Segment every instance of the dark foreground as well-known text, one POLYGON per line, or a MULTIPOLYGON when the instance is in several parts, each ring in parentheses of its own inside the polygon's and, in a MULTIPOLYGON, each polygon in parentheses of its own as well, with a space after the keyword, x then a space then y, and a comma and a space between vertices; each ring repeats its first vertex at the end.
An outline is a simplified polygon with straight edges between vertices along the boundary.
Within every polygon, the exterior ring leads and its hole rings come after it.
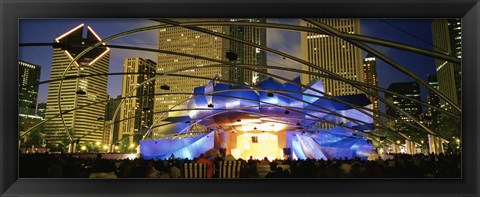
MULTIPOLYGON (((461 156, 456 154, 425 155, 421 154, 413 155, 397 154, 393 159, 385 160, 365 161, 357 159, 345 160, 315 160, 311 159, 303 160, 278 160, 274 161, 262 160, 238 160, 239 168, 236 177, 241 178, 461 178, 461 156)), ((212 170, 211 178, 218 178, 220 173, 219 163, 224 160, 222 157, 197 159, 193 160, 171 158, 167 160, 146 160, 139 158, 131 160, 127 159, 120 160, 102 159, 100 155, 95 158, 77 158, 71 155, 49 154, 22 154, 19 159, 19 172, 20 178, 185 178, 184 164, 197 162, 206 163, 212 170)))

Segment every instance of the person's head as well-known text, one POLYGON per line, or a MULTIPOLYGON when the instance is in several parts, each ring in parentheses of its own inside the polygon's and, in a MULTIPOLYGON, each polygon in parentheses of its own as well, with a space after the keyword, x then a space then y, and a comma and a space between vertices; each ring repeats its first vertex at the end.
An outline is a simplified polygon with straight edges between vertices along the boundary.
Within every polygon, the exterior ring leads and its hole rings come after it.
POLYGON ((275 171, 275 170, 277 167, 277 163, 275 162, 271 162, 270 165, 270 169, 271 171, 275 171))
POLYGON ((277 167, 276 170, 276 172, 280 173, 284 171, 283 170, 281 167, 277 167))

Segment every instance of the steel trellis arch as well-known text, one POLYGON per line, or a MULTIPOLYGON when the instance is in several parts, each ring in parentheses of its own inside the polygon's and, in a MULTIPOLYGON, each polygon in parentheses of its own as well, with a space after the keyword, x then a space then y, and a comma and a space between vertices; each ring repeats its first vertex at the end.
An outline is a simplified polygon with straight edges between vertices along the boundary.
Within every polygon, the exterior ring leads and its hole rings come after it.
MULTIPOLYGON (((143 28, 140 29, 146 29, 151 28, 148 30, 162 27, 166 27, 164 26, 155 26, 154 28, 151 27, 143 28)), ((132 30, 129 32, 136 33, 134 32, 139 32, 142 30, 137 29, 136 30, 132 30)), ((109 39, 105 39, 105 40, 100 42, 95 45, 99 46, 101 42, 102 43, 106 42, 109 39)), ((115 35, 118 37, 122 34, 129 34, 126 32, 123 33, 115 35)), ((91 48, 93 48, 91 47, 87 49, 82 52, 88 51, 91 48)), ((76 59, 77 59, 82 55, 84 54, 80 54, 76 59)), ((111 36, 113 37, 110 37, 112 40, 114 36, 111 36)), ((71 64, 68 66, 71 66, 72 62, 71 64)), ((62 109, 58 110, 61 111, 61 110, 62 109)), ((92 46, 94 47, 96 46, 92 46)), ((60 114, 62 114, 61 112, 60 114)), ((62 119, 63 121, 63 118, 62 119)))
MULTIPOLYGON (((340 76, 325 69, 306 61, 291 55, 263 46, 243 40, 239 39, 220 33, 211 31, 203 28, 197 27, 189 27, 181 26, 181 23, 174 21, 166 19, 161 19, 156 21, 176 26, 184 27, 184 28, 200 32, 207 34, 214 35, 230 40, 242 43, 251 46, 256 47, 281 56, 286 57, 300 63, 312 68, 317 69, 328 74, 333 76, 337 78, 344 78, 340 76)), ((434 92, 441 97, 448 103, 452 105, 459 111, 461 110, 455 103, 451 101, 442 93, 438 89, 433 88, 418 77, 416 75, 405 69, 399 64, 385 56, 381 56, 381 59, 385 61, 395 68, 408 76, 412 77, 416 81, 420 82, 423 85, 428 89, 434 92)), ((360 45, 362 49, 363 49, 374 54, 378 54, 379 52, 369 48, 363 47, 364 44, 356 41, 355 43, 351 42, 353 44, 357 46, 360 45)), ((330 33, 338 37, 342 38, 337 34, 330 33)), ((358 89, 358 87, 352 84, 351 85, 358 89)), ((324 31, 330 32, 329 29, 324 31)))

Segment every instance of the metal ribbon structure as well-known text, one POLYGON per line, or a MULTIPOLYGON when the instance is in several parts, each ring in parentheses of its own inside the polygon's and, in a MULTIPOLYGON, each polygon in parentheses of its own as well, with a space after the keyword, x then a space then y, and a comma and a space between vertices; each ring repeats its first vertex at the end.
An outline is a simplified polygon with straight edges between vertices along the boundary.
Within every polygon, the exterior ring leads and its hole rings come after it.
MULTIPOLYGON (((424 102, 418 101, 402 95, 394 93, 385 89, 364 83, 342 78, 342 77, 320 67, 288 54, 266 47, 252 43, 223 34, 198 27, 211 25, 250 26, 300 31, 327 34, 338 37, 380 58, 401 72, 406 74, 430 90, 434 92, 447 102, 451 104, 458 112, 462 110, 443 94, 429 85, 411 72, 407 70, 400 65, 379 52, 361 42, 366 42, 391 47, 416 53, 452 62, 458 64, 460 60, 451 56, 390 41, 353 34, 345 34, 317 21, 309 19, 302 19, 318 27, 316 28, 279 24, 267 23, 256 23, 217 21, 178 22, 170 20, 157 20, 168 25, 159 25, 140 28, 120 33, 109 37, 89 47, 78 54, 69 64, 60 79, 54 79, 48 81, 60 80, 58 95, 59 97, 64 80, 68 80, 73 77, 65 77, 66 72, 72 67, 73 63, 89 51, 97 47, 107 47, 149 51, 189 57, 201 59, 219 63, 221 65, 214 65, 199 67, 193 67, 171 71, 149 79, 140 84, 125 97, 121 102, 130 97, 138 87, 159 77, 166 76, 175 76, 175 73, 190 69, 199 69, 213 67, 220 67, 224 66, 235 67, 252 70, 261 74, 286 81, 293 87, 308 90, 314 93, 310 97, 324 100, 328 102, 346 106, 364 116, 374 119, 376 118, 370 113, 374 112, 384 116, 387 116, 379 111, 375 111, 351 101, 346 101, 326 94, 320 89, 314 88, 280 76, 256 70, 255 67, 281 70, 319 76, 341 81, 347 83, 373 97, 377 98, 382 102, 398 111, 409 118, 419 126, 409 124, 418 128, 420 127, 429 134, 437 135, 409 114, 378 95, 373 94, 363 88, 369 88, 388 93, 387 92, 438 110, 443 113, 455 118, 459 118, 458 114, 453 113, 424 102), (325 74, 317 73, 295 69, 265 65, 241 65, 219 60, 189 54, 160 50, 126 46, 104 45, 108 41, 124 36, 145 31, 173 27, 183 27, 187 29, 221 37, 228 40, 259 48, 274 54, 276 54, 297 62, 319 70, 325 74)), ((353 126, 358 126, 359 120, 355 118, 343 116, 331 109, 327 109, 326 114, 351 121, 353 125, 347 126, 336 124, 340 128, 353 128, 353 126)), ((317 147, 311 144, 315 137, 310 139, 297 136, 297 150, 300 144, 304 147, 317 147)), ((247 88, 259 90, 261 95, 273 92, 278 95, 282 95, 282 91, 264 87, 260 88, 251 86, 247 86, 247 88)), ((68 137, 73 140, 66 126, 63 118, 63 114, 69 113, 76 109, 62 111, 59 99, 58 103, 59 113, 56 117, 60 117, 64 126, 68 137)), ((281 96, 281 98, 295 100, 287 96, 295 98, 300 94, 304 97, 309 97, 308 94, 300 93, 288 95, 288 91, 283 90, 286 95, 281 96)), ((190 104, 198 100, 200 96, 196 96, 194 91, 193 96, 187 100, 190 104)), ((22 134, 23 135, 47 121, 45 120, 22 134)), ((153 123, 145 135, 146 136, 151 132, 155 125, 153 123)), ((25 44, 22 46, 37 46, 43 43, 25 44)), ((303 105, 314 104, 310 102, 295 101, 303 105)), ((394 131, 394 129, 379 121, 388 130, 394 131)), ((283 108, 290 110, 298 110, 293 107, 284 106, 283 108)), ((113 121, 121 105, 120 103, 114 114, 113 121)), ((304 155, 313 155, 313 153, 306 153, 304 149, 304 155)), ((80 74, 80 69, 77 77, 86 77, 80 74)), ((204 121, 208 118, 204 118, 194 124, 204 121)), ((94 102, 94 104, 99 104, 106 101, 94 102)), ((325 153, 321 158, 328 158, 325 153)), ((185 77, 196 77, 194 76, 182 75, 185 77)), ((354 131, 358 132, 362 130, 353 129, 354 131)), ((169 109, 166 113, 175 109, 169 109)), ((211 95, 214 97, 218 92, 211 95)), ((263 101, 259 102, 260 107, 263 101)), ((278 87, 278 84, 272 86, 278 87)), ((304 121, 310 118, 306 117, 304 121)), ((233 111, 238 109, 232 108, 233 111)), ((88 106, 80 106, 83 108, 88 106)), ((301 153, 296 150, 299 155, 301 153)), ((403 135, 406 139, 409 138, 403 135)))

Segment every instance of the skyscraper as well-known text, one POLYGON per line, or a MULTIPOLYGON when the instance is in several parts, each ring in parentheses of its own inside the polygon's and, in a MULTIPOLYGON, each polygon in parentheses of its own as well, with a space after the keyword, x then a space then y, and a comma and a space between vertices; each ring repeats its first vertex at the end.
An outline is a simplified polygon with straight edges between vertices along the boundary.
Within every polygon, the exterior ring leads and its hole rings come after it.
MULTIPOLYGON (((369 54, 368 53, 364 60, 363 67, 364 75, 364 79, 365 83, 366 83, 373 86, 377 86, 378 84, 377 72, 376 67, 376 58, 369 54)), ((372 104, 372 109, 376 111, 380 110, 379 109, 379 99, 375 97, 367 95, 367 96, 370 100, 372 104)), ((378 91, 374 89, 366 88, 372 93, 378 96, 378 91)), ((374 113, 375 117, 379 119, 379 115, 378 113, 374 113)))
POLYGON ((19 63, 19 114, 30 115, 36 115, 36 111, 38 91, 39 86, 38 85, 40 79, 40 75, 41 67, 37 65, 32 64, 25 61, 20 60, 19 63))
MULTIPOLYGON (((432 34, 434 49, 434 51, 452 55, 458 58, 461 58, 461 19, 434 19, 432 22, 432 34)), ((447 96, 451 100, 461 106, 461 65, 454 64, 443 60, 435 60, 439 90, 447 96)), ((441 107, 445 109, 450 109, 449 105, 441 99, 440 102, 441 107)))
MULTIPOLYGON (((421 137, 421 133, 410 126, 400 121, 401 120, 410 123, 414 124, 413 120, 412 120, 405 115, 396 110, 391 107, 387 106, 386 113, 394 118, 395 127, 398 131, 414 137, 421 137)), ((406 112, 414 118, 419 119, 419 117, 422 112, 422 105, 418 103, 387 93, 385 95, 386 99, 391 101, 396 106, 406 112)), ((398 83, 391 83, 388 88, 388 90, 405 96, 416 100, 421 101, 421 95, 419 86, 417 82, 402 82, 398 83)))
MULTIPOLYGON (((49 83, 45 119, 54 118, 45 124, 46 140, 49 145, 54 145, 69 139, 68 134, 74 140, 80 140, 80 143, 87 142, 101 142, 103 139, 104 128, 105 102, 99 102, 104 101, 108 98, 107 91, 107 76, 96 76, 92 77, 87 77, 68 79, 63 81, 62 90, 58 90, 60 81, 56 81, 49 83), (54 117, 60 114, 57 101, 58 103, 59 99, 64 114, 63 116, 68 132, 67 133, 60 117, 54 117)), ((73 59, 82 51, 91 45, 101 40, 99 36, 94 32, 92 28, 87 27, 87 34, 85 39, 83 36, 83 30, 84 24, 81 24, 55 39, 54 43, 52 66, 50 76, 51 79, 60 78, 73 59)), ((108 73, 109 59, 109 47, 100 47, 90 51, 73 63, 71 69, 66 72, 66 76, 76 76, 79 74, 85 75, 103 73, 108 73)))
MULTIPOLYGON (((179 27, 159 29, 159 49, 196 55, 224 61, 231 61, 226 57, 228 51, 237 55, 237 59, 232 59, 233 62, 240 63, 262 65, 266 65, 266 56, 264 51, 256 48, 232 42, 226 39, 211 35, 179 27)), ((158 60, 157 72, 162 73, 188 67, 198 67, 198 69, 190 69, 180 74, 199 76, 212 79, 216 77, 223 80, 230 80, 236 83, 245 83, 253 84, 262 79, 262 76, 255 72, 240 69, 223 67, 203 69, 201 67, 209 65, 218 65, 218 63, 194 58, 159 53, 158 60)), ((160 94, 172 92, 192 93, 195 87, 207 84, 208 80, 182 77, 161 76, 157 78, 155 88, 155 94, 160 94)), ((247 41, 266 46, 266 31, 264 28, 215 26, 206 26, 205 29, 230 35, 247 41)), ((189 95, 170 94, 172 95, 159 95, 155 97, 154 120, 166 118, 167 114, 161 113, 189 98, 189 95)), ((189 19, 192 20, 237 20, 253 22, 257 22, 264 21, 264 19, 189 19)))
POLYGON ((112 98, 110 97, 108 102, 105 108, 105 125, 104 138, 103 142, 106 143, 111 144, 115 143, 118 139, 119 127, 119 118, 118 114, 115 118, 115 120, 113 120, 113 116, 117 108, 121 101, 122 96, 118 94, 117 98, 112 98))
MULTIPOLYGON (((339 38, 330 35, 301 32, 301 49, 302 59, 334 73, 348 79, 357 81, 364 82, 363 63, 361 50, 353 45, 339 38)), ((335 96, 348 95, 360 93, 357 89, 352 86, 341 81, 332 80, 328 78, 320 77, 324 84, 325 93, 335 96)), ((352 34, 360 34, 360 19, 319 19, 317 20, 342 32, 352 34)), ((307 84, 313 79, 318 77, 304 74, 302 77, 302 84, 307 84)), ((302 70, 322 73, 317 69, 312 68, 302 64, 302 70)), ((301 26, 313 27, 313 25, 301 20, 301 26)))
MULTIPOLYGON (((260 65, 267 65, 266 56, 266 52, 258 48, 246 45, 242 43, 231 41, 230 46, 229 52, 237 53, 238 59, 234 62, 238 64, 260 65)), ((262 46, 266 46, 266 29, 257 27, 231 26, 230 29, 230 35, 237 38, 262 46)), ((231 67, 229 71, 229 80, 236 83, 241 83, 254 84, 266 78, 266 76, 250 70, 246 70, 241 68, 235 68, 231 67)), ((230 21, 253 22, 266 22, 266 19, 230 19, 230 21)), ((266 73, 267 69, 259 67, 256 68, 266 73)))
POLYGON ((44 118, 45 117, 46 103, 38 103, 37 106, 37 116, 44 118))
MULTIPOLYGON (((428 108, 428 112, 427 114, 429 119, 428 124, 430 126, 436 127, 440 124, 441 118, 440 113, 436 109, 429 107, 428 108)), ((438 107, 440 107, 440 100, 437 94, 429 90, 429 94, 427 100, 428 104, 438 107)), ((438 85, 437 76, 435 75, 428 75, 427 78, 428 84, 432 86, 433 88, 438 89, 438 85)))
POLYGON ((125 99, 120 109, 119 117, 120 117, 118 138, 113 140, 115 141, 125 139, 129 139, 129 143, 137 143, 139 139, 143 136, 143 132, 153 123, 153 115, 155 86, 155 81, 151 81, 144 85, 139 87, 133 94, 128 94, 140 84, 155 76, 156 68, 156 64, 153 60, 138 58, 126 58, 124 61, 124 66, 123 73, 143 73, 138 75, 131 74, 123 75, 122 88, 122 97, 130 97, 125 99), (136 133, 139 135, 134 135, 136 133))

